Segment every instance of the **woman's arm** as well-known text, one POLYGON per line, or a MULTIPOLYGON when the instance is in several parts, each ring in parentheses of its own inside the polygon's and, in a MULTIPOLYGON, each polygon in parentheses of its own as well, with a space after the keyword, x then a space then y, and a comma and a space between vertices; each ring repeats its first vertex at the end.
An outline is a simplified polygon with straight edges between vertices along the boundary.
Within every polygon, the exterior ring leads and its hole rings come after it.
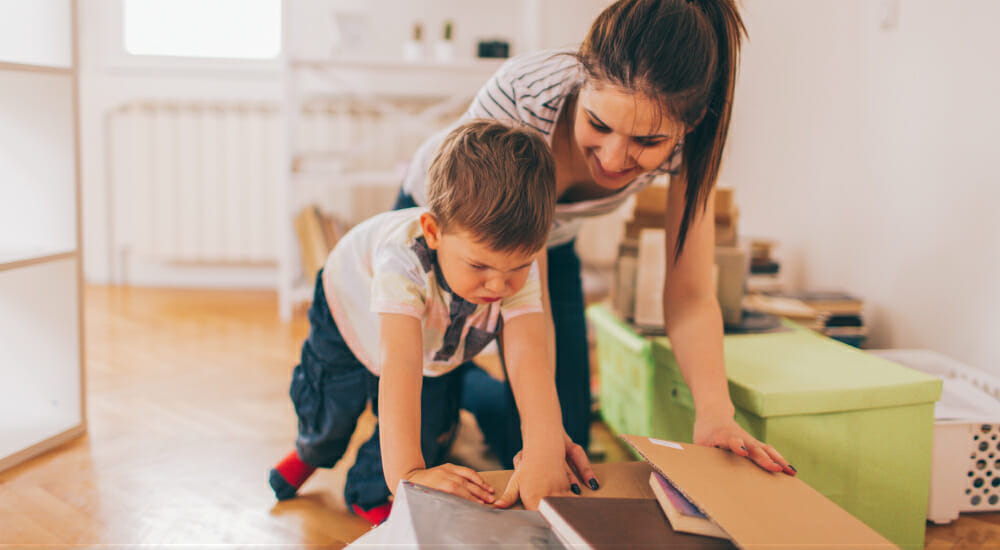
POLYGON ((676 257, 676 243, 685 203, 685 186, 681 178, 674 177, 669 186, 666 219, 667 265, 663 296, 664 323, 680 370, 692 394, 695 406, 694 443, 725 448, 741 456, 748 456, 764 469, 795 474, 793 470, 775 449, 758 441, 740 427, 734 420, 735 410, 729 394, 723 355, 723 321, 712 276, 715 243, 714 220, 714 188, 709 197, 707 209, 697 211, 689 226, 683 252, 676 257))
MULTIPOLYGON (((536 259, 539 269, 539 279, 541 288, 545 328, 545 343, 548 363, 554 376, 556 365, 556 353, 555 330, 549 293, 547 261, 548 255, 547 247, 538 253, 536 259)), ((577 480, 592 487, 596 487, 598 482, 592 468, 591 464, 583 447, 575 442, 564 432, 565 451, 569 477, 571 484, 575 484, 577 480)), ((518 470, 522 457, 522 453, 518 452, 513 459, 514 467, 518 470)), ((579 345, 590 345, 586 342, 580 342, 579 345)), ((504 342, 497 342, 502 346, 504 342)))
POLYGON ((547 337, 544 325, 547 317, 541 313, 528 313, 505 322, 502 338, 507 371, 521 420, 521 428, 524 445, 519 467, 496 506, 505 507, 516 502, 519 494, 526 508, 536 509, 541 498, 549 495, 569 493, 570 484, 566 476, 564 432, 554 378, 554 366, 550 363, 545 341, 547 337))

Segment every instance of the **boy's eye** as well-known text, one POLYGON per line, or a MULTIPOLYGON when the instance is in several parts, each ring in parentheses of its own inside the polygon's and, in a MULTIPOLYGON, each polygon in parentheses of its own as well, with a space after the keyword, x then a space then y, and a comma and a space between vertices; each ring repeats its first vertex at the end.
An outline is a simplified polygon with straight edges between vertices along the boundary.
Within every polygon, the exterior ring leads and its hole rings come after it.
POLYGON ((472 269, 479 271, 487 269, 487 267, 483 265, 473 264, 469 264, 472 269))

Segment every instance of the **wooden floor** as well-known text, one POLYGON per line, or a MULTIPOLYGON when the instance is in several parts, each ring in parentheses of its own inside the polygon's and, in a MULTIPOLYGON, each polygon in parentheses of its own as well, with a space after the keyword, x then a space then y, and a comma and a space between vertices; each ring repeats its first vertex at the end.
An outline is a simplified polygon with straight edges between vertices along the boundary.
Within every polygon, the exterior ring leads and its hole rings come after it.
MULTIPOLYGON (((341 494, 347 463, 313 476, 299 498, 277 504, 266 480, 269 467, 292 448, 296 422, 287 394, 289 376, 308 326, 302 314, 290 323, 278 322, 275 293, 159 290, 89 286, 86 295, 86 334, 89 435, 0 474, 0 549, 29 547, 62 548, 232 548, 253 546, 263 548, 339 548, 365 531, 366 523, 345 512, 341 494)), ((1000 548, 1000 514, 966 515, 946 527, 929 526, 926 548, 942 549, 1000 548)), ((496 464, 483 454, 478 432, 465 421, 457 451, 458 458, 485 470, 496 464)), ((595 447, 604 460, 619 460, 625 457, 599 424, 595 424, 595 447)), ((364 417, 349 454, 373 428, 371 417, 364 417)))

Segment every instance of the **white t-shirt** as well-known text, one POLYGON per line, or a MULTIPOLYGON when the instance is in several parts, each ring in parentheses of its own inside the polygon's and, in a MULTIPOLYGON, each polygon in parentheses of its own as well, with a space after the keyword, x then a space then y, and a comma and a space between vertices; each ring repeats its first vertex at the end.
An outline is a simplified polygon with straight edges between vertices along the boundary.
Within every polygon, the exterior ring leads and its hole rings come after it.
MULTIPOLYGON (((508 60, 480 90, 468 110, 456 124, 472 119, 489 118, 520 123, 539 131, 551 147, 552 134, 567 98, 583 84, 583 71, 579 62, 565 51, 551 50, 522 55, 508 60)), ((571 241, 577 234, 584 217, 608 214, 617 208, 631 195, 651 184, 657 176, 676 173, 682 156, 678 153, 671 156, 657 169, 640 175, 617 193, 597 199, 568 203, 557 203, 553 227, 548 240, 548 247, 557 246, 571 241)), ((403 188, 419 205, 426 205, 426 175, 437 148, 451 128, 447 128, 428 138, 417 151, 404 179, 403 188)))
POLYGON ((379 313, 405 314, 421 320, 423 344, 422 355, 424 376, 437 376, 447 373, 472 358, 492 340, 503 323, 523 314, 542 312, 538 266, 533 262, 526 284, 518 293, 493 304, 474 305, 451 292, 437 264, 435 251, 427 247, 418 219, 426 208, 409 208, 380 214, 357 225, 344 235, 327 258, 322 279, 330 310, 345 341, 359 361, 375 374, 380 374, 379 355, 379 313))

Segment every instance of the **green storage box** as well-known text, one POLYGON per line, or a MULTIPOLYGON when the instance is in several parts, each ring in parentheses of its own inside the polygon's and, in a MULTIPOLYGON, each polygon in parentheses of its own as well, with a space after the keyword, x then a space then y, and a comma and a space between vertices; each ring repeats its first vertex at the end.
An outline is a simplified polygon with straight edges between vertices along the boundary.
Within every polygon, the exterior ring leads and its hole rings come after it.
MULTIPOLYGON (((804 481, 903 548, 923 549, 928 497, 935 402, 941 397, 941 380, 875 356, 792 324, 786 332, 751 335, 726 335, 724 342, 729 391, 736 407, 736 419, 750 434, 774 446, 795 466, 804 481)), ((589 307, 587 315, 596 331, 602 417, 614 431, 691 442, 694 416, 693 400, 677 366, 668 338, 642 338, 603 305, 589 307)))

